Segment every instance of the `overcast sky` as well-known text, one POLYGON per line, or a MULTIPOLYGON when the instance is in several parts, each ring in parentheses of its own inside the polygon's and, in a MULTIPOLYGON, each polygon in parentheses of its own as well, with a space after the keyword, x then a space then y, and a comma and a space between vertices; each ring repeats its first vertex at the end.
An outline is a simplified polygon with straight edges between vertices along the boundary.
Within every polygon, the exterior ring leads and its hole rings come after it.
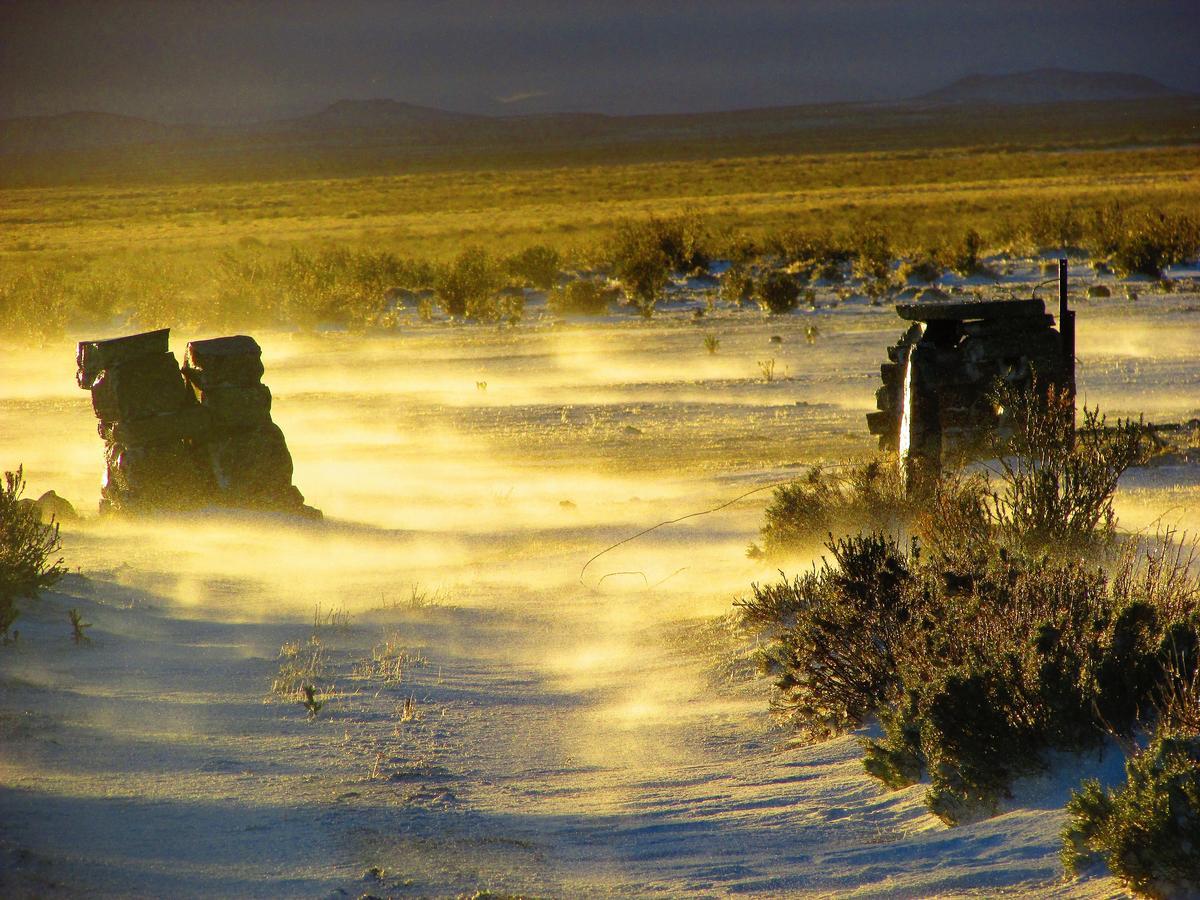
POLYGON ((497 114, 557 111, 625 113, 699 111, 837 100, 894 99, 917 94, 973 72, 998 73, 1048 66, 1145 74, 1176 87, 1200 92, 1200 0, 1061 0, 990 2, 967 0, 795 0, 539 2, 373 2, 369 0, 202 0, 0 0, 0 117, 94 109, 175 121, 242 121, 312 112, 338 99, 384 97, 456 110, 497 114))

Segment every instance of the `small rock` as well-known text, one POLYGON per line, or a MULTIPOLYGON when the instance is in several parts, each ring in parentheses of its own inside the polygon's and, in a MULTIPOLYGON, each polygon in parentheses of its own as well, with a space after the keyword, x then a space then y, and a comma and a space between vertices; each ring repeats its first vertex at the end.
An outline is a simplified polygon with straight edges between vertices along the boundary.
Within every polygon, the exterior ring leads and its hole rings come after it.
POLYGON ((1107 286, 1099 284, 1089 285, 1086 291, 1087 298, 1106 298, 1111 297, 1111 291, 1107 286))
POLYGON ((49 490, 32 503, 32 507, 43 524, 59 523, 78 520, 78 516, 73 506, 66 500, 58 495, 53 490, 49 490))

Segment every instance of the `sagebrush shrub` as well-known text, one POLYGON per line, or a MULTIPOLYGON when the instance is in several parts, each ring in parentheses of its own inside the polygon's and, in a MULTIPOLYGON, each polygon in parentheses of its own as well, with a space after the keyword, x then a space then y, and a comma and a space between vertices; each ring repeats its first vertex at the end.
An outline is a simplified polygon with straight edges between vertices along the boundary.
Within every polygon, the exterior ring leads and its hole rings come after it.
POLYGON ((983 244, 981 235, 974 229, 967 229, 958 240, 952 243, 945 248, 943 261, 948 268, 961 275, 968 276, 981 273, 985 271, 981 261, 981 253, 983 244))
POLYGON ((1094 780, 1086 781, 1067 803, 1068 823, 1064 831, 1063 863, 1072 874, 1101 858, 1118 878, 1139 895, 1157 898, 1173 898, 1200 895, 1200 736, 1159 736, 1145 749, 1126 762, 1126 782, 1114 790, 1106 791, 1094 780))
POLYGON ((885 295, 891 289, 892 273, 891 269, 892 253, 890 242, 886 234, 878 228, 868 228, 857 235, 854 263, 854 274, 864 282, 864 290, 869 297, 877 299, 885 295))
POLYGON ((943 267, 937 249, 925 249, 902 262, 898 271, 898 277, 903 281, 912 281, 926 283, 934 282, 942 275, 943 267))
POLYGON ((1010 433, 1006 448, 998 452, 1003 492, 997 495, 993 511, 998 525, 1027 548, 1086 549, 1111 537, 1115 520, 1112 499, 1122 472, 1145 459, 1150 444, 1144 424, 1120 419, 1111 428, 1098 409, 1083 408, 1083 422, 1076 428, 1074 399, 1067 388, 1043 387, 1035 380, 1031 390, 1002 389, 996 394, 1010 433))
POLYGON ((1156 277, 1161 276, 1165 267, 1195 260, 1200 252, 1200 222, 1185 215, 1169 215, 1160 211, 1147 211, 1132 219, 1127 219, 1109 256, 1113 268, 1121 275, 1142 274, 1156 277))
POLYGON ((722 300, 728 303, 741 305, 753 299, 755 288, 754 282, 748 270, 743 265, 733 265, 720 276, 718 292, 722 300))
POLYGON ((627 293, 644 315, 650 316, 672 272, 688 273, 707 271, 711 261, 707 246, 708 236, 706 227, 698 217, 687 215, 668 218, 651 217, 641 221, 625 220, 618 224, 608 249, 608 258, 615 275, 624 285, 627 293))
POLYGON ((864 742, 866 770, 892 788, 929 776, 926 805, 950 824, 992 812, 1014 777, 1041 767, 1045 751, 1084 749, 1111 733, 1129 737, 1157 716, 1166 723, 1200 722, 1200 653, 1200 576, 1192 565, 1195 554, 1175 545, 1171 534, 1117 541, 1110 507, 1118 476, 1141 455, 1141 426, 1125 423, 1110 429, 1093 410, 1076 432, 1069 402, 1053 392, 1008 401, 1014 453, 991 484, 977 476, 943 475, 906 492, 893 467, 865 467, 836 479, 819 473, 775 491, 761 534, 771 556, 810 546, 818 530, 860 532, 828 543, 833 558, 803 576, 753 588, 753 597, 740 602, 744 621, 768 637, 762 660, 777 681, 773 705, 811 737, 824 737, 878 715, 883 738, 864 742), (911 535, 913 549, 901 555, 894 536, 911 535))
POLYGON ((60 545, 58 524, 44 525, 30 505, 21 498, 24 488, 23 468, 19 466, 15 472, 5 472, 0 492, 0 636, 6 635, 18 616, 17 599, 36 597, 39 591, 54 584, 64 572, 61 558, 55 557, 60 545))
POLYGON ((797 305, 800 292, 799 286, 793 277, 782 271, 770 271, 755 285, 755 296, 761 308, 772 314, 782 314, 793 311, 797 305))
POLYGON ((801 278, 823 278, 833 281, 843 280, 846 266, 855 257, 855 251, 828 231, 813 232, 796 229, 784 229, 767 235, 764 241, 765 248, 783 264, 795 270, 801 278))
POLYGON ((468 247, 438 273, 433 287, 446 315, 457 318, 467 316, 472 310, 476 313, 489 310, 488 303, 500 285, 500 275, 497 267, 485 249, 478 247, 468 247))
POLYGON ((548 296, 547 303, 549 310, 558 315, 576 314, 581 315, 602 315, 608 311, 609 293, 604 286, 594 280, 580 279, 568 283, 552 291, 548 296))
POLYGON ((776 560, 811 550, 820 545, 831 535, 837 537, 860 532, 898 532, 907 527, 919 510, 925 498, 907 495, 896 467, 876 460, 838 471, 828 473, 814 467, 807 477, 775 488, 764 515, 764 523, 760 531, 761 545, 751 545, 748 554, 776 560))
POLYGON ((775 708, 788 714, 812 737, 826 737, 861 723, 866 714, 875 711, 896 683, 896 653, 913 600, 908 591, 912 578, 909 558, 890 537, 872 535, 841 539, 826 545, 834 560, 792 580, 763 588, 753 585, 753 598, 741 604, 752 621, 772 617, 789 626, 782 630, 763 659, 767 670, 776 676, 775 708))
POLYGON ((558 278, 560 266, 560 253, 553 248, 543 245, 534 245, 505 259, 505 268, 509 274, 538 289, 549 290, 554 286, 558 278))
POLYGON ((1051 248, 1060 250, 1079 245, 1084 233, 1084 226, 1073 208, 1069 206, 1062 206, 1040 203, 1032 206, 1028 212, 1025 230, 1027 237, 1035 249, 1039 250, 1051 248))

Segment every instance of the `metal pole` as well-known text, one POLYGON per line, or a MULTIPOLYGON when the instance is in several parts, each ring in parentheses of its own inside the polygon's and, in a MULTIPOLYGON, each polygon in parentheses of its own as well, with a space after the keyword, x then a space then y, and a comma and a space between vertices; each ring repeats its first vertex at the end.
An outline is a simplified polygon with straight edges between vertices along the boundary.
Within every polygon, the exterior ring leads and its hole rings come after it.
POLYGON ((1075 311, 1068 309, 1068 261, 1066 257, 1058 259, 1059 273, 1059 326, 1066 383, 1064 387, 1068 390, 1073 412, 1076 398, 1076 381, 1075 350, 1076 344, 1075 311))

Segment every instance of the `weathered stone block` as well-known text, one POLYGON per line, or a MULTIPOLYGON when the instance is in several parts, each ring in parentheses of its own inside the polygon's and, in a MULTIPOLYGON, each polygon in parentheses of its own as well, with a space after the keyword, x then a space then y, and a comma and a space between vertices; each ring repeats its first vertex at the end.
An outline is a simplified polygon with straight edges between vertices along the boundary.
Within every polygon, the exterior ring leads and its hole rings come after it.
POLYGON ((77 352, 77 383, 81 389, 89 390, 94 381, 103 370, 116 367, 147 356, 163 355, 169 351, 169 328, 107 340, 79 342, 77 352))
POLYGON ((270 423, 271 393, 267 385, 257 384, 249 387, 222 386, 210 388, 200 393, 202 407, 210 413, 214 426, 236 430, 254 430, 270 423))
POLYGON ((159 353, 137 358, 103 370, 98 375, 92 385, 93 408, 97 418, 106 423, 124 422, 139 418, 180 411, 196 402, 187 389, 172 353, 159 353))

